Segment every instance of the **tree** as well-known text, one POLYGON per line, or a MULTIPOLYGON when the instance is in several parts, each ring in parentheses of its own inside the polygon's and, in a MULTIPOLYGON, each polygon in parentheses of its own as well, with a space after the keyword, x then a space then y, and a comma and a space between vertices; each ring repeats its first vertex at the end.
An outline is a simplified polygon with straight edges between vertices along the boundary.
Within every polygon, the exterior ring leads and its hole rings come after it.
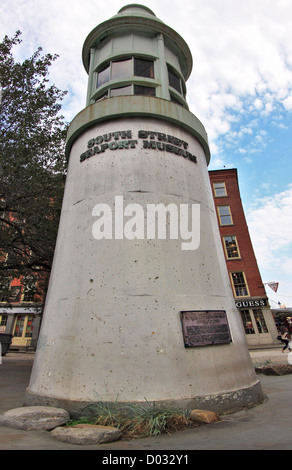
POLYGON ((15 61, 12 54, 12 48, 20 43, 21 32, 17 31, 13 39, 5 36, 0 46, 0 77, 1 93, 0 118, 0 280, 22 276, 29 278, 40 277, 40 273, 49 273, 51 268, 60 214, 66 172, 65 143, 67 125, 60 113, 62 100, 66 93, 49 84, 48 74, 49 68, 58 56, 49 54, 41 55, 42 48, 38 48, 32 57, 21 63, 15 61))

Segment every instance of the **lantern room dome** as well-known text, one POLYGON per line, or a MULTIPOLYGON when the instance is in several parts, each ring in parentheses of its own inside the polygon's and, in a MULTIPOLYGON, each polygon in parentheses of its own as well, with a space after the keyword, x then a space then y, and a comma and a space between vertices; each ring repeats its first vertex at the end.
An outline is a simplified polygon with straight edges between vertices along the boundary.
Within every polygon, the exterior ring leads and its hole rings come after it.
POLYGON ((157 17, 156 16, 152 10, 147 7, 143 5, 137 4, 130 4, 123 7, 119 10, 118 15, 124 14, 125 15, 129 15, 127 14, 142 16, 140 15, 151 16, 157 17))

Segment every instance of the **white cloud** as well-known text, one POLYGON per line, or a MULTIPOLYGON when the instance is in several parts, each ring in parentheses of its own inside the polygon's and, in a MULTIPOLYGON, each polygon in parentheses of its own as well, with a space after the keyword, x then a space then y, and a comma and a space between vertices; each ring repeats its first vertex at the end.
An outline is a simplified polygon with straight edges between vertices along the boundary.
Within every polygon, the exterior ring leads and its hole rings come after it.
POLYGON ((188 16, 193 19, 191 24, 186 20, 182 33, 189 44, 195 59, 195 67, 190 81, 191 89, 189 95, 191 108, 207 126, 207 130, 214 140, 222 135, 217 120, 227 122, 232 130, 233 123, 230 119, 230 107, 239 115, 246 115, 247 110, 255 115, 262 113, 263 117, 268 116, 276 110, 278 104, 283 102, 286 109, 291 110, 292 104, 288 97, 292 86, 292 69, 288 65, 288 58, 292 58, 292 50, 290 36, 292 25, 292 2, 281 1, 276 4, 273 0, 241 1, 216 0, 202 1, 193 3, 193 12, 188 8, 188 16))
POLYGON ((254 102, 254 108, 259 111, 262 110, 263 106, 263 104, 262 99, 261 101, 258 97, 254 102))
POLYGON ((283 99, 283 104, 285 108, 289 111, 291 111, 292 109, 292 96, 287 97, 284 101, 283 99))
MULTIPOLYGON (((286 304, 286 306, 291 306, 292 298, 292 216, 292 183, 286 190, 273 196, 266 197, 256 200, 254 207, 249 210, 246 215, 248 225, 255 253, 261 272, 263 282, 267 282, 275 280, 279 283, 279 288, 277 294, 273 293, 267 286, 266 292, 272 301, 272 307, 275 307, 278 301, 286 304)), ((265 189, 269 189, 267 184, 265 189)))
MULTIPOLYGON (((246 215, 251 236, 259 264, 264 267, 274 267, 278 269, 280 265, 285 266, 287 257, 292 256, 289 252, 292 252, 292 183, 285 191, 260 199, 256 200, 253 207, 248 211, 246 215)), ((291 273, 291 264, 290 266, 290 275, 291 273)))
MULTIPOLYGON (((188 99, 191 110, 206 124, 208 133, 212 140, 226 132, 232 124, 230 109, 239 113, 244 111, 248 95, 254 97, 252 104, 254 110, 270 113, 274 110, 274 100, 281 100, 288 111, 292 108, 290 93, 292 81, 292 47, 290 37, 292 26, 292 5, 290 0, 278 0, 276 4, 274 0, 247 0, 243 2, 239 0, 196 0, 173 1, 170 6, 168 0, 148 0, 147 4, 162 21, 177 30, 188 43, 194 59, 194 69, 188 84, 188 99)), ((84 40, 92 29, 101 22, 116 14, 122 5, 120 0, 100 0, 97 5, 96 0, 86 0, 82 3, 78 0, 49 0, 1 0, 0 11, 0 31, 11 35, 17 28, 23 30, 24 49, 32 53, 38 45, 43 45, 46 51, 60 53, 60 58, 52 76, 58 87, 70 90, 73 103, 69 103, 70 96, 66 100, 66 104, 72 116, 83 107, 86 93, 87 76, 82 66, 80 57, 84 40)))

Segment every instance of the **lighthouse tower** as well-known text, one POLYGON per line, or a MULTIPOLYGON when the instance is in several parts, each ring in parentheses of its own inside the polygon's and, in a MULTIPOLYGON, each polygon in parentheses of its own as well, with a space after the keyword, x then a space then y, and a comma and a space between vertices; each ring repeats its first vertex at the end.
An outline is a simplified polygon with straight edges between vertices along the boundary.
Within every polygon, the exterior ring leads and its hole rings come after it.
POLYGON ((83 63, 88 76, 87 106, 74 118, 69 128, 67 142, 68 172, 54 260, 40 336, 27 396, 27 404, 48 404, 76 410, 89 403, 100 401, 128 403, 153 402, 188 408, 206 408, 223 411, 261 402, 263 395, 251 363, 239 314, 235 306, 224 259, 207 169, 210 157, 207 135, 203 125, 189 110, 186 98, 186 82, 192 70, 192 57, 188 46, 178 34, 156 17, 150 9, 133 3, 124 7, 115 16, 97 26, 86 38, 83 49, 83 63))

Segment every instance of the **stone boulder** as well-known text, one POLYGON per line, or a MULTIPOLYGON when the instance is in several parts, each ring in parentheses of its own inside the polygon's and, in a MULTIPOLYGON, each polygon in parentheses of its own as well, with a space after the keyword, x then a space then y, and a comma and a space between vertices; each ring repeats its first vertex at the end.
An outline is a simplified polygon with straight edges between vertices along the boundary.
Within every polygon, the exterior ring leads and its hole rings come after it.
POLYGON ((217 413, 213 411, 201 410, 195 409, 197 410, 192 410, 190 414, 190 419, 194 422, 207 424, 214 423, 220 421, 220 417, 217 413))
POLYGON ((25 407, 12 409, 0 416, 0 425, 23 430, 51 430, 59 426, 63 425, 70 420, 69 413, 65 410, 58 408, 42 406, 33 406, 29 407, 25 407))
POLYGON ((112 442, 118 440, 121 436, 121 431, 114 427, 97 425, 82 424, 78 425, 65 427, 58 427, 51 431, 51 435, 58 440, 68 443, 80 445, 85 445, 102 444, 112 442))

